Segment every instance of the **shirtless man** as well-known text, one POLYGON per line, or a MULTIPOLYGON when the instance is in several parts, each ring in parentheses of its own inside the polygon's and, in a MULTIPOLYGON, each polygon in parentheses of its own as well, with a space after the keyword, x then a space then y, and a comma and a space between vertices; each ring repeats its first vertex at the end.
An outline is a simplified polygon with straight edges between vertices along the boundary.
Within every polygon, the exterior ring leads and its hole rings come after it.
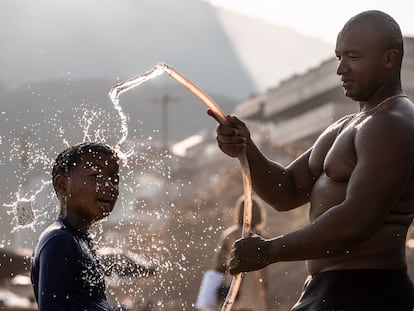
POLYGON ((296 311, 311 310, 348 311, 385 310, 412 311, 414 306, 414 286, 407 273, 405 250, 406 234, 414 216, 414 105, 403 93, 400 76, 403 53, 403 39, 399 26, 391 16, 379 11, 367 11, 356 15, 348 21, 338 35, 335 52, 338 60, 337 70, 345 95, 359 103, 359 113, 342 118, 327 128, 310 149, 286 167, 267 159, 256 147, 245 124, 234 116, 227 116, 228 124, 217 127, 217 139, 220 149, 229 156, 235 157, 245 151, 250 165, 252 181, 255 192, 278 211, 287 211, 310 202, 310 223, 302 229, 268 240, 258 236, 238 240, 233 246, 230 273, 234 274, 260 269, 270 264, 285 261, 307 260, 309 272, 301 297, 292 310, 296 311))

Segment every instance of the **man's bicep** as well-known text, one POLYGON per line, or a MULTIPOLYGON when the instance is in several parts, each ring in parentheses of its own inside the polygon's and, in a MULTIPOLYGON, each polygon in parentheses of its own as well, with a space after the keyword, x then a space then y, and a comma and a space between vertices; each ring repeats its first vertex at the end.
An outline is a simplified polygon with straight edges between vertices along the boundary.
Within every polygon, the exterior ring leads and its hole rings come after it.
POLYGON ((315 183, 315 178, 312 173, 309 166, 309 158, 311 153, 311 149, 302 155, 289 165, 287 169, 290 175, 292 183, 292 190, 295 194, 296 197, 300 200, 302 204, 309 200, 309 196, 315 183))
POLYGON ((372 212, 384 213, 388 213, 398 200, 401 194, 406 188, 408 182, 412 171, 413 160, 409 153, 404 139, 394 133, 390 129, 390 133, 367 131, 356 137, 355 142, 357 161, 354 171, 351 176, 348 186, 347 197, 357 200, 367 208, 372 207, 372 212))

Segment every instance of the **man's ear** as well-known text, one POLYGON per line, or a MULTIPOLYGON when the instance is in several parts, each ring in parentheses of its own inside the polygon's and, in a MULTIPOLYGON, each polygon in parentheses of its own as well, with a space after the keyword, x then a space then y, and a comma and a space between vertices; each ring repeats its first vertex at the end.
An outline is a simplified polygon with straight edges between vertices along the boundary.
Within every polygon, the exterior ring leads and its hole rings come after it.
POLYGON ((396 49, 390 49, 385 52, 385 65, 387 69, 391 69, 397 65, 399 58, 399 51, 396 49))
POLYGON ((65 176, 61 175, 57 175, 56 177, 55 175, 53 182, 56 193, 61 197, 64 197, 68 195, 68 178, 65 176))

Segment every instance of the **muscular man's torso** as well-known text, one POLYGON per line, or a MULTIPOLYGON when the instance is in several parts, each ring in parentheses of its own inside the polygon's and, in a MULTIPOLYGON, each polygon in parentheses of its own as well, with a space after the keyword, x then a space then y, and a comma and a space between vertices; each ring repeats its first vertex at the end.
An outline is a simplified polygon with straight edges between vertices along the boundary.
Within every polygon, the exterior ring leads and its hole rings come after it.
MULTIPOLYGON (((357 156, 355 148, 355 136, 363 122, 371 122, 366 116, 349 116, 340 120, 327 129, 318 139, 312 149, 309 159, 309 167, 316 181, 312 190, 310 201, 311 205, 310 212, 310 221, 315 219, 332 207, 344 201, 346 194, 349 179, 357 163, 357 156)), ((405 254, 405 243, 407 230, 412 220, 414 209, 414 182, 412 174, 398 201, 386 217, 381 225, 370 237, 367 241, 341 255, 308 261, 308 266, 310 273, 339 269, 406 269, 405 254)), ((406 134, 413 135, 414 131, 406 134)))

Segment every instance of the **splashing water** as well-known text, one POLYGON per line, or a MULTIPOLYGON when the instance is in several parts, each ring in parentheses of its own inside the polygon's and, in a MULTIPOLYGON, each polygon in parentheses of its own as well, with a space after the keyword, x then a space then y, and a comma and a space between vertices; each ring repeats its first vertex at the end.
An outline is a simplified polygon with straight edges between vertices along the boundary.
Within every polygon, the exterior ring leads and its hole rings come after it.
POLYGON ((119 103, 119 96, 123 93, 142 84, 143 83, 160 75, 166 72, 174 79, 185 87, 209 107, 219 117, 220 121, 224 123, 227 122, 223 112, 214 102, 210 97, 189 80, 173 68, 164 63, 160 63, 153 68, 154 69, 148 71, 141 75, 129 79, 113 86, 109 93, 109 96, 120 116, 122 124, 122 136, 117 144, 118 148, 126 140, 128 133, 127 119, 119 103))
MULTIPOLYGON (((134 284, 128 284, 129 280, 115 280, 115 285, 110 282, 109 292, 112 299, 121 301, 126 296, 140 306, 142 297, 150 297, 154 310, 190 310, 192 307, 187 295, 192 292, 197 273, 201 268, 202 259, 209 260, 211 255, 206 246, 211 244, 215 237, 224 229, 218 220, 226 214, 208 194, 200 200, 200 192, 196 198, 184 193, 189 176, 183 177, 172 176, 161 163, 168 156, 151 147, 151 138, 139 137, 132 130, 128 134, 127 118, 123 113, 119 101, 120 94, 148 80, 156 77, 166 72, 198 97, 225 122, 225 116, 209 97, 167 64, 159 64, 156 68, 138 77, 131 79, 120 88, 111 90, 110 96, 116 111, 115 118, 111 104, 108 112, 98 104, 87 103, 82 98, 82 104, 74 103, 70 115, 61 110, 53 110, 54 116, 48 116, 45 112, 39 119, 34 116, 35 124, 25 123, 25 127, 30 134, 27 144, 27 160, 25 165, 21 149, 22 136, 16 129, 12 128, 13 137, 0 136, 1 144, 11 146, 9 159, 4 153, 0 165, 19 165, 20 170, 16 168, 17 183, 21 186, 18 191, 10 191, 11 204, 3 204, 5 213, 14 216, 9 223, 16 234, 13 242, 8 238, 0 239, 0 247, 11 246, 31 247, 37 236, 34 232, 41 232, 57 215, 57 202, 51 182, 43 182, 50 179, 50 170, 55 156, 60 150, 60 146, 69 147, 73 140, 96 140, 105 142, 114 141, 119 151, 122 145, 123 153, 128 145, 131 166, 121 173, 122 179, 122 193, 117 203, 118 207, 109 218, 96 224, 92 229, 97 241, 97 246, 108 245, 116 246, 142 254, 159 267, 160 273, 152 278, 141 280, 136 280, 134 284), (150 183, 154 187, 155 198, 149 199, 139 196, 150 183), (162 180, 172 184, 168 194, 161 191, 162 180), (214 215, 207 213, 207 208, 215 207, 214 215), (113 128, 121 124, 121 134, 113 128), (170 307, 173 301, 180 304, 170 307), (108 126, 108 121, 113 122, 112 126, 108 126), (201 223, 202 233, 198 232, 201 223), (127 135, 133 136, 131 141, 127 135), (27 185, 23 179, 28 179, 27 185), (201 216, 201 221, 195 215, 201 216)), ((57 99, 41 99, 48 105, 53 106, 57 99)), ((32 106, 37 110, 42 110, 37 106, 32 106)), ((2 116, 10 117, 8 113, 2 116)))
MULTIPOLYGON (((16 200, 9 204, 2 205, 11 209, 7 210, 7 214, 15 216, 12 223, 16 225, 12 228, 11 233, 15 232, 21 229, 30 228, 34 229, 35 224, 44 213, 35 210, 34 205, 37 196, 46 189, 50 190, 52 181, 41 181, 39 185, 31 185, 30 188, 37 188, 33 191, 29 191, 35 194, 23 193, 28 191, 27 186, 21 186, 27 183, 25 177, 31 171, 40 171, 35 166, 42 165, 41 171, 44 171, 54 161, 47 154, 46 150, 42 150, 32 142, 27 142, 23 152, 18 142, 12 142, 12 153, 11 157, 21 158, 19 160, 27 163, 20 165, 25 167, 23 171, 19 173, 24 177, 19 176, 21 183, 18 190, 14 193, 16 200)), ((83 113, 78 123, 83 133, 83 141, 105 141, 105 138, 99 129, 93 131, 94 135, 91 134, 91 128, 92 124, 101 118, 102 112, 84 108, 77 107, 76 109, 83 113)), ((71 144, 63 137, 66 133, 61 126, 55 130, 55 137, 61 137, 66 148, 71 144)), ((30 129, 33 133, 39 130, 25 126, 25 130, 27 133, 30 129)), ((57 120, 48 120, 49 123, 57 120)))
POLYGON ((51 184, 51 182, 44 181, 41 186, 34 194, 29 197, 23 197, 18 193, 16 194, 17 198, 15 202, 11 204, 4 204, 5 207, 9 207, 13 208, 6 213, 15 215, 16 222, 17 224, 12 231, 13 232, 21 228, 29 227, 34 225, 35 221, 39 214, 36 210, 33 209, 32 205, 35 200, 37 195, 41 193, 47 186, 51 184))
POLYGON ((9 207, 13 207, 13 211, 12 212, 16 215, 17 219, 17 225, 25 227, 23 226, 29 225, 33 223, 35 218, 34 212, 32 208, 32 203, 34 199, 35 198, 26 199, 28 198, 22 198, 18 197, 17 200, 13 206, 9 206, 9 207))
MULTIPOLYGON (((187 236, 188 221, 183 219, 184 215, 182 211, 190 211, 189 207, 181 209, 183 200, 180 196, 189 176, 172 178, 169 166, 160 165, 169 155, 158 150, 152 138, 129 129, 128 143, 122 143, 122 152, 132 150, 128 159, 129 167, 121 166, 122 185, 116 207, 110 217, 95 224, 91 229, 91 233, 95 238, 97 248, 110 245, 133 251, 151 260, 162 271, 152 278, 138 279, 133 282, 129 279, 113 279, 107 283, 111 299, 121 303, 130 299, 135 302, 135 308, 141 304, 138 300, 144 297, 152 299, 153 310, 167 310, 164 306, 174 300, 184 306, 173 310, 191 310, 191 301, 184 296, 193 288, 191 281, 194 274, 189 271, 189 266, 196 271, 198 262, 192 263, 192 252, 196 249, 203 250, 199 242, 200 235, 187 236), (186 239, 181 238, 178 228, 186 232, 186 239), (180 217, 173 221, 174 227, 170 228, 172 217, 180 217), (167 184, 168 193, 163 187, 163 183, 167 184), (186 244, 183 250, 182 241, 186 244), (170 279, 176 280, 171 284, 170 279)), ((3 179, 9 182, 6 195, 1 197, 4 216, 0 216, 3 228, 0 238, 0 248, 22 249, 32 249, 40 232, 57 218, 59 206, 50 178, 50 173, 56 156, 62 149, 80 141, 102 141, 114 146, 120 136, 120 123, 125 129, 127 118, 117 116, 123 109, 114 111, 112 104, 103 105, 81 99, 80 103, 75 101, 65 106, 65 110, 55 109, 54 103, 62 97, 39 100, 48 104, 47 108, 53 115, 43 113, 40 117, 27 110, 24 115, 30 115, 31 119, 10 124, 10 131, 13 135, 0 136, 2 151, 0 155, 0 167, 10 167, 10 173, 3 175, 3 179), (24 145, 27 152, 21 152, 24 145), (25 129, 27 136, 23 136, 25 129)), ((217 235, 222 228, 214 223, 215 231, 205 232, 204 238, 211 233, 217 235)), ((0 116, 12 119, 13 110, 0 116)), ((41 111, 40 104, 35 104, 31 109, 41 111)), ((186 206, 193 207, 195 202, 187 202, 186 206)), ((198 226, 199 222, 193 222, 192 226, 198 226)), ((176 159, 168 158, 170 164, 176 159)))
MULTIPOLYGON (((211 98, 187 78, 170 66, 164 63, 160 63, 151 70, 141 75, 117 84, 113 86, 109 94, 115 108, 119 112, 122 121, 123 135, 117 145, 120 146, 126 139, 128 132, 125 116, 119 103, 119 95, 139 85, 148 80, 156 77, 166 72, 174 79, 186 88, 196 96, 214 112, 217 117, 219 122, 225 124, 228 122, 223 112, 211 98)), ((247 237, 251 229, 252 189, 251 179, 248 161, 245 152, 238 154, 243 177, 244 199, 244 215, 242 237, 247 237)), ((228 294, 222 308, 222 311, 230 311, 235 300, 243 277, 242 272, 233 278, 228 294)))
POLYGON ((119 83, 113 86, 109 93, 109 96, 115 108, 118 112, 121 119, 121 131, 122 135, 120 139, 117 143, 115 149, 120 150, 121 143, 124 143, 128 135, 128 130, 127 119, 119 103, 119 96, 123 93, 143 83, 148 80, 156 77, 162 74, 165 70, 164 66, 159 65, 152 70, 147 72, 142 75, 127 80, 121 83, 119 83))

